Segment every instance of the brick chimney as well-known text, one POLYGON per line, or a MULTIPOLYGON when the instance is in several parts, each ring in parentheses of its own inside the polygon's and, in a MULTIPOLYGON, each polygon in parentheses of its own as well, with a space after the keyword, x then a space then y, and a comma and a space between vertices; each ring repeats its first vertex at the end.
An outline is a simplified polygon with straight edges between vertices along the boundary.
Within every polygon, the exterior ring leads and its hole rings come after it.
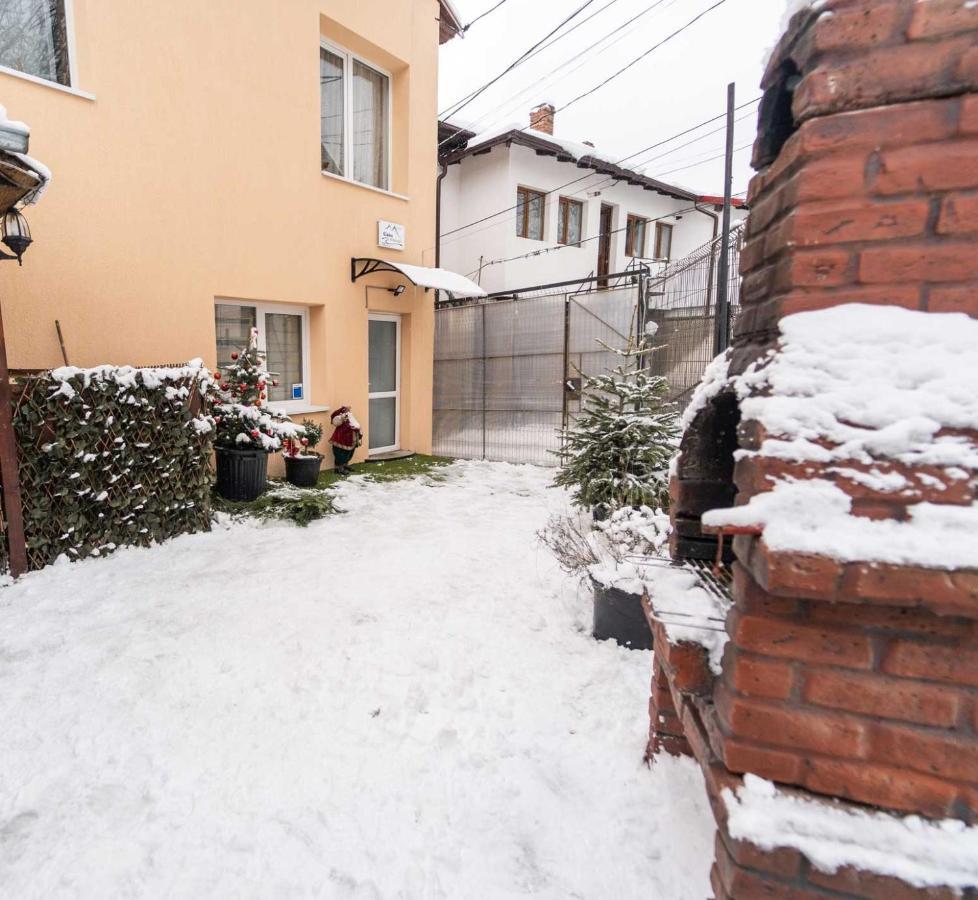
POLYGON ((531 110, 530 117, 530 128, 534 130, 553 135, 554 125, 555 107, 551 104, 547 103, 543 103, 531 110))

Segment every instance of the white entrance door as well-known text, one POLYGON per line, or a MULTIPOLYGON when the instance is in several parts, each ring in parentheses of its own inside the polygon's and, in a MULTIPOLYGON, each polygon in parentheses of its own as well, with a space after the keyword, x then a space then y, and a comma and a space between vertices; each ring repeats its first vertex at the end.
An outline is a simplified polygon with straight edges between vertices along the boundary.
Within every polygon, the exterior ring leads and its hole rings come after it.
POLYGON ((369 319, 369 375, 368 448, 371 453, 379 453, 399 449, 399 394, 400 372, 400 316, 387 314, 370 314, 369 319))

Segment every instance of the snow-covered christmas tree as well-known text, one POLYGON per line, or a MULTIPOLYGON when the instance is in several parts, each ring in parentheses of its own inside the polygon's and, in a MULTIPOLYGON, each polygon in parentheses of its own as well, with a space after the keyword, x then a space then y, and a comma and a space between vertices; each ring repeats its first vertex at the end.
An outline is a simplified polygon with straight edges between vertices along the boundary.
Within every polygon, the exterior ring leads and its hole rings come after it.
POLYGON ((619 351, 625 361, 607 374, 583 377, 583 410, 571 429, 565 430, 563 447, 559 454, 563 463, 554 480, 555 484, 573 489, 572 501, 579 506, 608 512, 627 506, 665 508, 668 503, 668 464, 676 449, 679 436, 678 415, 673 405, 666 401, 667 381, 663 377, 652 375, 640 367, 627 368, 647 357, 647 348, 619 351))
POLYGON ((305 430, 291 421, 286 414, 267 408, 267 388, 272 376, 267 370, 264 357, 257 348, 257 329, 252 329, 248 347, 231 355, 232 362, 224 367, 223 378, 219 383, 217 400, 214 404, 214 417, 217 428, 216 446, 240 449, 260 449, 270 452, 280 449, 285 439, 301 439, 305 430))

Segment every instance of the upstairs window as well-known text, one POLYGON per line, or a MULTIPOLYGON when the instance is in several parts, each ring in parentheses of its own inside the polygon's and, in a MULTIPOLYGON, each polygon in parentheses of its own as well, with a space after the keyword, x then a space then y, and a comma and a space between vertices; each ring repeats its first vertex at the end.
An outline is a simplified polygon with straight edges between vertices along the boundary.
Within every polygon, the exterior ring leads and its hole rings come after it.
POLYGON ((674 225, 656 222, 655 241, 655 247, 654 258, 661 259, 667 260, 671 259, 671 250, 674 225))
POLYGON ((71 84, 68 47, 68 32, 65 0, 0 0, 0 65, 43 79, 67 86, 71 84))
POLYGON ((558 232, 558 243, 568 245, 576 245, 580 243, 582 235, 583 203, 566 197, 561 197, 559 201, 558 232))
POLYGON ((334 46, 323 44, 320 50, 321 115, 321 163, 322 171, 385 190, 390 187, 390 77, 353 55, 334 46))
POLYGON ((646 239, 648 220, 644 218, 628 214, 626 229, 626 255, 635 258, 646 257, 646 239))
POLYGON ((543 241, 544 212, 545 196, 542 192, 535 191, 528 188, 521 187, 517 188, 516 230, 517 236, 539 241, 543 241))

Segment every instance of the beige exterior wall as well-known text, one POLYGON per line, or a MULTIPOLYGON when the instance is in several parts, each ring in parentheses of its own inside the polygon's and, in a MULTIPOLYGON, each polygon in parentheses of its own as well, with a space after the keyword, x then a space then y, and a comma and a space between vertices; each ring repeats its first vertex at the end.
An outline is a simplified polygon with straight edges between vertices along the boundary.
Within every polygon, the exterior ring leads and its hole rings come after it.
POLYGON ((37 206, 26 210, 35 240, 22 267, 0 266, 0 287, 12 368, 37 368, 61 365, 54 319, 60 320, 72 365, 168 363, 198 356, 215 363, 214 300, 221 297, 309 307, 311 404, 335 407, 348 403, 367 426, 367 297, 371 309, 403 314, 400 446, 429 453, 431 440, 433 297, 402 279, 380 274, 350 283, 350 256, 378 256, 415 264, 434 265, 438 0, 225 0, 119 3, 73 0, 75 86, 93 99, 0 72, 0 104, 32 127, 30 152, 53 170, 54 180, 37 206), (392 73, 392 192, 381 192, 324 175, 320 171, 319 45, 322 36, 392 73), (377 248, 377 219, 399 222, 407 228, 404 252, 377 248), (400 299, 364 285, 409 285, 400 299))

